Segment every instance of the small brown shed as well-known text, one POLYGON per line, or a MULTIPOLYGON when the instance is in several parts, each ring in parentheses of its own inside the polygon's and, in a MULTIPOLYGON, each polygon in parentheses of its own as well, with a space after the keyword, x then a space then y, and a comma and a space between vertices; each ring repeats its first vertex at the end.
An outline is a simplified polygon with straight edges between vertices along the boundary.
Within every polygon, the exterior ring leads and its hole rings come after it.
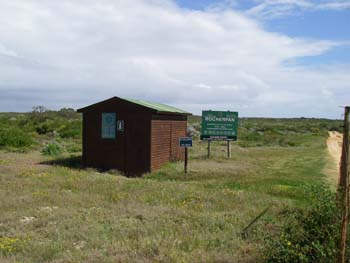
POLYGON ((116 169, 131 175, 139 175, 143 173, 153 171, 161 167, 165 163, 184 159, 184 149, 179 147, 179 137, 186 136, 187 124, 187 117, 191 114, 182 110, 162 104, 132 99, 128 99, 116 97, 111 98, 89 106, 77 110, 83 114, 83 165, 87 167, 92 167, 104 169, 116 169))

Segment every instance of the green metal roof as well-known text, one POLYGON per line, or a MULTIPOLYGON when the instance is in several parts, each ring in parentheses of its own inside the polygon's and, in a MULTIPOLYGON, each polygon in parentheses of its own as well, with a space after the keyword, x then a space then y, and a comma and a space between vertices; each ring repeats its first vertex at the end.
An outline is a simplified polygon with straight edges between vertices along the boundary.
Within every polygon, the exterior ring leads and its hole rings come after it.
POLYGON ((143 106, 149 108, 162 112, 168 112, 186 114, 192 114, 190 113, 174 107, 159 103, 151 102, 149 102, 141 100, 126 98, 121 98, 123 99, 130 102, 143 106))
POLYGON ((165 113, 171 113, 187 115, 192 115, 192 114, 183 110, 174 107, 159 103, 149 102, 141 100, 127 98, 113 97, 112 98, 93 104, 77 110, 79 112, 83 112, 88 109, 95 107, 95 106, 112 100, 119 99, 133 103, 151 109, 158 111, 156 112, 165 113))

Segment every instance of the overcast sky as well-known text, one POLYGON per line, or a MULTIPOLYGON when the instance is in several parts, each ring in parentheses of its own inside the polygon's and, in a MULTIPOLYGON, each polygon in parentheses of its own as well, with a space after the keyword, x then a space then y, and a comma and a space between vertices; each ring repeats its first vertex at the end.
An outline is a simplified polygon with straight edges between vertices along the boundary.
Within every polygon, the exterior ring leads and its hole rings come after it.
POLYGON ((169 104, 197 114, 206 109, 239 111, 241 116, 287 117, 317 117, 340 118, 343 110, 338 106, 350 104, 350 0, 228 0, 224 1, 204 0, 62 0, 58 1, 40 0, 0 0, 0 111, 27 111, 37 104, 53 109, 68 107, 78 108, 114 96, 142 99, 169 104))

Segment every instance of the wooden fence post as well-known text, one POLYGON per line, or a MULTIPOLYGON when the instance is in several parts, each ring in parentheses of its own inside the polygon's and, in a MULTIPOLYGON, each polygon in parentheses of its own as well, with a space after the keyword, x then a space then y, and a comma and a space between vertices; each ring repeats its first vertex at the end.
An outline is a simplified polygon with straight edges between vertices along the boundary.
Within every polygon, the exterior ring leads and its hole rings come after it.
POLYGON ((336 263, 345 263, 346 257, 346 245, 347 229, 349 213, 349 119, 350 107, 346 106, 345 109, 344 123, 343 138, 342 152, 340 168, 340 173, 338 186, 337 193, 337 197, 338 205, 341 211, 341 217, 342 215, 341 224, 341 237, 338 249, 337 259, 336 263))

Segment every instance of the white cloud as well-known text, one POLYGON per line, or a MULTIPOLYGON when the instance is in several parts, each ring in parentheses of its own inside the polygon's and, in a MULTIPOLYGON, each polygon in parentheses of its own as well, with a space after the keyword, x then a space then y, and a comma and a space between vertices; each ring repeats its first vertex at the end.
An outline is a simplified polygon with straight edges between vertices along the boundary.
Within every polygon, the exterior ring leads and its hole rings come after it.
POLYGON ((18 57, 17 53, 13 51, 6 48, 0 43, 0 56, 5 56, 18 57))
POLYGON ((339 10, 350 9, 350 1, 346 0, 348 1, 337 1, 325 3, 318 5, 315 6, 316 9, 333 10, 339 10))
POLYGON ((258 4, 250 9, 246 11, 247 14, 261 19, 273 19, 277 18, 291 15, 295 15, 303 11, 333 10, 341 10, 350 9, 350 0, 257 0, 258 4))
POLYGON ((267 32, 254 20, 235 10, 213 9, 205 11, 191 11, 180 8, 171 1, 158 0, 92 1, 80 1, 0 0, 0 110, 22 110, 38 104, 57 108, 67 106, 79 107, 113 96, 133 97, 168 103, 198 113, 203 109, 223 109, 242 110, 242 115, 289 116, 312 115, 337 117, 338 108, 333 108, 350 99, 345 87, 350 80, 346 67, 309 69, 291 65, 287 66, 285 62, 301 57, 322 54, 342 43, 293 38, 280 34, 267 32))

